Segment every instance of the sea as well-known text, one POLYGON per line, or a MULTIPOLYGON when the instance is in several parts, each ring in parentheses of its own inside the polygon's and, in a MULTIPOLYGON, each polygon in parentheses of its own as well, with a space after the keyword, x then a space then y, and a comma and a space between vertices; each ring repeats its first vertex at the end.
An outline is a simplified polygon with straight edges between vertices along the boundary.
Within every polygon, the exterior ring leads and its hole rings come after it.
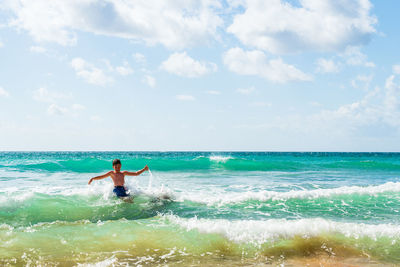
POLYGON ((271 152, 114 152, 0 152, 0 266, 400 266, 400 153, 271 152), (111 177, 88 184, 89 179, 112 170, 112 161, 115 157, 122 161, 122 170, 137 171, 148 165, 150 170, 138 176, 126 176, 125 181, 132 198, 128 201, 114 197, 111 177))

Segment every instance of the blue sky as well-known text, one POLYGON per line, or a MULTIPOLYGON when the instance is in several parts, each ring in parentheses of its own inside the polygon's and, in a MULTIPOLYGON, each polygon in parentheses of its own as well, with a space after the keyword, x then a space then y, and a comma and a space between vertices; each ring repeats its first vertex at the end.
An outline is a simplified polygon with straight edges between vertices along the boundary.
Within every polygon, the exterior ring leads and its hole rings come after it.
POLYGON ((130 1, 114 0, 49 1, 45 0, 1 0, 0 6, 0 150, 229 150, 270 151, 400 151, 400 59, 399 1, 338 0, 247 0, 130 1))

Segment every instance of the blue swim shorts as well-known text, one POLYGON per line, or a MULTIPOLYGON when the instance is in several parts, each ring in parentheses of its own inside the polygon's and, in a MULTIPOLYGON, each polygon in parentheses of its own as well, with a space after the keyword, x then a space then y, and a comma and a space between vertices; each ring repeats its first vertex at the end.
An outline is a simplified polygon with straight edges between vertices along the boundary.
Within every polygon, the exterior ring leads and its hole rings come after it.
POLYGON ((126 197, 130 195, 128 194, 127 194, 124 186, 115 186, 113 190, 113 191, 116 195, 118 197, 126 197))

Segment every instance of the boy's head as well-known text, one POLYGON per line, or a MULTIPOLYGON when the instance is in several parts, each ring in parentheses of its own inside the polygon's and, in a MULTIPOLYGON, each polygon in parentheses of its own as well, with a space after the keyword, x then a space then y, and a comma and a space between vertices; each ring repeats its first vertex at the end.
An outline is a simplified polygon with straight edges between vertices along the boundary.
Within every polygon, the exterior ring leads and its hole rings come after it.
POLYGON ((121 161, 118 159, 114 159, 112 163, 113 168, 117 171, 119 171, 121 168, 121 161))

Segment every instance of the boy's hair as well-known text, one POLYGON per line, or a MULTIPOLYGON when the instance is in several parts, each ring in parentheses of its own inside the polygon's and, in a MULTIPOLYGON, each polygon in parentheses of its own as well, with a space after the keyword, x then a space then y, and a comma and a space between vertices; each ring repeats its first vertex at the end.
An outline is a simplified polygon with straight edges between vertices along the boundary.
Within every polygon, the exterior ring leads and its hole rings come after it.
POLYGON ((112 163, 112 166, 119 164, 122 165, 120 160, 118 159, 114 159, 112 163))

